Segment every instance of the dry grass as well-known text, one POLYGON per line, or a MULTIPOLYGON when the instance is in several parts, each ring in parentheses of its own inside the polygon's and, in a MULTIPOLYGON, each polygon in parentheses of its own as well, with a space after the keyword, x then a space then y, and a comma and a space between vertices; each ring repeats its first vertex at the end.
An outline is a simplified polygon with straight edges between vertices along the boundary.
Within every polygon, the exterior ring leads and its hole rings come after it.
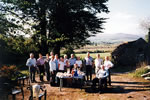
POLYGON ((91 45, 87 45, 79 49, 77 49, 73 50, 77 53, 80 52, 88 51, 89 52, 99 51, 106 52, 111 52, 119 45, 117 44, 118 45, 114 44, 108 44, 106 45, 95 45, 97 46, 91 45))

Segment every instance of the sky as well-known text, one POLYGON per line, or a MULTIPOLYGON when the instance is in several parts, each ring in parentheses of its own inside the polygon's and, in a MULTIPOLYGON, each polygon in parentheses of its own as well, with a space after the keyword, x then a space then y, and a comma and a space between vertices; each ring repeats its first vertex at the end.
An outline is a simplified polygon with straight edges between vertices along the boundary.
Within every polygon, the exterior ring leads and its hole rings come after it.
POLYGON ((107 23, 105 23, 103 27, 106 29, 103 31, 105 34, 109 34, 122 33, 133 34, 137 35, 146 34, 146 31, 141 28, 141 23, 142 21, 148 19, 146 18, 150 18, 150 0, 109 0, 107 3, 108 7, 110 12, 107 14, 98 14, 98 16, 102 16, 110 19, 107 19, 107 23))

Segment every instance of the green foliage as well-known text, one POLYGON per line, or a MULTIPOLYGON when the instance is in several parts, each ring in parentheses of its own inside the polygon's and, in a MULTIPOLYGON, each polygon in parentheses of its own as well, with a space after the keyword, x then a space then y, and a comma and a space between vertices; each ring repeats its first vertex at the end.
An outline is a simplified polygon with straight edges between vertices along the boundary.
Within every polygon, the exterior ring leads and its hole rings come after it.
POLYGON ((145 66, 149 65, 145 62, 141 62, 137 67, 137 69, 133 72, 129 73, 130 76, 135 77, 141 77, 141 75, 146 73, 150 71, 150 69, 149 69, 145 66))
POLYGON ((27 55, 28 57, 29 52, 33 52, 34 50, 34 52, 38 51, 38 49, 33 42, 32 39, 21 37, 23 36, 16 36, 18 37, 12 36, 10 36, 8 37, 4 35, 0 34, 0 56, 1 54, 0 59, 0 63, 3 64, 25 64, 21 62, 25 62, 26 58, 27 55))
POLYGON ((149 72, 150 72, 150 69, 142 67, 135 70, 135 71, 129 74, 130 75, 133 77, 141 77, 141 75, 146 73, 149 72))
POLYGON ((1 73, 1 77, 4 77, 11 80, 15 80, 17 77, 17 73, 16 75, 17 71, 18 71, 16 66, 12 65, 13 66, 4 66, 0 68, 1 73))
POLYGON ((147 35, 145 35, 145 40, 148 42, 150 42, 149 38, 150 40, 150 27, 147 35))
POLYGON ((29 71, 27 70, 24 70, 20 71, 20 72, 25 75, 29 75, 29 71))
POLYGON ((40 2, 36 2, 36 0, 1 0, 7 4, 11 3, 13 7, 7 6, 8 9, 5 9, 5 11, 11 12, 12 15, 17 16, 17 17, 21 23, 30 25, 33 34, 26 33, 32 37, 32 38, 37 47, 39 48, 40 52, 47 53, 50 47, 52 50, 56 50, 59 54, 60 49, 63 47, 67 48, 68 46, 79 47, 89 43, 88 39, 87 38, 96 34, 102 30, 102 23, 106 22, 105 21, 105 18, 98 18, 97 19, 96 14, 101 12, 108 13, 109 12, 107 7, 106 4, 109 0, 37 0, 40 2), (29 23, 32 22, 32 24, 29 23))
POLYGON ((145 35, 145 39, 148 43, 148 35, 145 35))

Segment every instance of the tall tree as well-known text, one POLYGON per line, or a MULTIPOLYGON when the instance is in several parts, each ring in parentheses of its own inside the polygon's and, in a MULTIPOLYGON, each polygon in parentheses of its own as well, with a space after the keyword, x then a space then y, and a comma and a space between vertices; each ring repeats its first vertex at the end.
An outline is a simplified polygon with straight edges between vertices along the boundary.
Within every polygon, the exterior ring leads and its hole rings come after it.
POLYGON ((102 30, 102 23, 106 22, 105 21, 105 18, 100 18, 95 15, 98 13, 103 13, 101 12, 108 13, 108 8, 105 4, 109 1, 107 0, 2 0, 7 3, 11 3, 14 7, 13 8, 15 9, 13 13, 15 13, 20 18, 28 21, 24 21, 30 23, 32 20, 32 24, 29 25, 31 25, 33 30, 35 30, 31 36, 32 38, 40 49, 42 53, 47 53, 50 47, 51 48, 52 48, 54 52, 59 54, 61 48, 70 46, 73 47, 77 47, 82 46, 90 42, 87 39, 87 38, 96 34, 102 30))

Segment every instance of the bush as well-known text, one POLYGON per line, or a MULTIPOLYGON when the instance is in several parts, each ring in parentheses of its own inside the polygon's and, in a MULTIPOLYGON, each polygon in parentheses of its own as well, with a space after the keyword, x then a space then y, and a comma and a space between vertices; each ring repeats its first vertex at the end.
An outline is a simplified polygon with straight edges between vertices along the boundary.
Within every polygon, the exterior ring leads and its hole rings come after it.
POLYGON ((18 70, 16 66, 12 65, 10 66, 4 66, 0 69, 1 75, 1 77, 5 77, 7 79, 11 80, 15 80, 17 78, 17 74, 18 70))

